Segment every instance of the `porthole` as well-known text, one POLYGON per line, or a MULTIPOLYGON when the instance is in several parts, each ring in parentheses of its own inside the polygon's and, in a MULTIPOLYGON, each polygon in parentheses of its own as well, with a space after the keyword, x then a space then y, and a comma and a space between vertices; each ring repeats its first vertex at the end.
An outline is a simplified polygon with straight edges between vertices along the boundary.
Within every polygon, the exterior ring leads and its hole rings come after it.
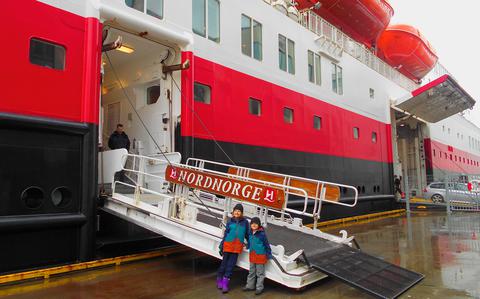
POLYGON ((21 197, 22 203, 23 201, 26 206, 26 207, 32 209, 36 209, 40 208, 43 204, 44 196, 44 192, 41 188, 33 186, 27 188, 22 192, 21 197))
POLYGON ((71 191, 66 187, 62 186, 54 189, 51 194, 51 200, 54 206, 59 207, 63 207, 65 206, 71 201, 72 195, 71 191))

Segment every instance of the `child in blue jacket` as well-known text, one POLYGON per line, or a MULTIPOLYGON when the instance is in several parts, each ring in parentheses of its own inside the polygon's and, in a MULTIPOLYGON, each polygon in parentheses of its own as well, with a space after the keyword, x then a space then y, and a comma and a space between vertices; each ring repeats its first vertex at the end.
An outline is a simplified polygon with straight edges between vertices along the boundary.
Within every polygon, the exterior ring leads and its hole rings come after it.
POLYGON ((242 289, 245 291, 251 291, 255 290, 255 294, 258 295, 262 293, 264 288, 265 268, 267 261, 272 258, 270 245, 264 230, 258 217, 251 218, 250 226, 251 230, 249 237, 249 248, 250 268, 246 286, 242 289))
POLYGON ((243 217, 243 206, 240 204, 236 204, 232 213, 232 217, 226 226, 223 239, 219 246, 219 254, 223 257, 222 262, 217 275, 217 288, 222 290, 223 293, 227 293, 229 289, 229 282, 234 268, 237 262, 238 256, 243 250, 245 239, 248 243, 249 229, 248 220, 243 217))

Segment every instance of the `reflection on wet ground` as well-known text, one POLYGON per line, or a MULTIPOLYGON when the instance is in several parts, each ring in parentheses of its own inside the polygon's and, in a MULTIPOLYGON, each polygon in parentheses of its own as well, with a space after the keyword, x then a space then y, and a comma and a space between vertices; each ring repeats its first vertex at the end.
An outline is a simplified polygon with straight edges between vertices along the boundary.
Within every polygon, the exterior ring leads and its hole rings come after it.
MULTIPOLYGON (((260 296, 240 291, 248 272, 237 269, 231 282, 233 290, 224 296, 216 290, 214 283, 219 260, 192 251, 166 257, 108 268, 60 276, 47 280, 0 287, 0 295, 9 298, 70 298, 74 299, 93 298, 196 298, 313 298, 371 298, 334 279, 326 279, 308 287, 302 291, 291 290, 270 281, 266 282, 266 292, 260 296)), ((404 294, 401 298, 480 298, 480 243, 478 239, 480 232, 480 214, 455 214, 448 217, 444 212, 426 213, 414 213, 409 217, 388 218, 368 223, 353 225, 346 228, 351 235, 355 235, 362 248, 365 252, 383 257, 389 261, 412 270, 425 274, 425 280, 404 294)), ((337 233, 342 227, 337 227, 330 233, 337 233)))

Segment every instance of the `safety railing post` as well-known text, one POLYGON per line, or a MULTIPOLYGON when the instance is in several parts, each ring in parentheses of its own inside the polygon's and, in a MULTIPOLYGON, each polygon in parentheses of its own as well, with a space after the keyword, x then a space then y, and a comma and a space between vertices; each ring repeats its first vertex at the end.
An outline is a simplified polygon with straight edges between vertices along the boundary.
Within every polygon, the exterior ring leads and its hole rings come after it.
POLYGON ((405 174, 405 194, 406 206, 406 210, 407 214, 410 214, 410 194, 409 179, 408 174, 405 174))
POLYGON ((445 176, 444 182, 445 180, 445 198, 447 213, 450 214, 452 213, 451 208, 450 198, 449 185, 449 176, 447 173, 445 176))

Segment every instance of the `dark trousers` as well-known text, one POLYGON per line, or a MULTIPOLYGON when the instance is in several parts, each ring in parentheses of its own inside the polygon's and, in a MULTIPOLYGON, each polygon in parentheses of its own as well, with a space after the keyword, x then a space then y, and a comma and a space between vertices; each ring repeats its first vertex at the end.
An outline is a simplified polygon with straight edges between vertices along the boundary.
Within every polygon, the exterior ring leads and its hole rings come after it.
POLYGON ((237 262, 238 257, 238 253, 234 253, 224 252, 223 255, 223 259, 221 263, 220 267, 218 271, 218 277, 225 277, 230 278, 232 275, 233 270, 237 262))

